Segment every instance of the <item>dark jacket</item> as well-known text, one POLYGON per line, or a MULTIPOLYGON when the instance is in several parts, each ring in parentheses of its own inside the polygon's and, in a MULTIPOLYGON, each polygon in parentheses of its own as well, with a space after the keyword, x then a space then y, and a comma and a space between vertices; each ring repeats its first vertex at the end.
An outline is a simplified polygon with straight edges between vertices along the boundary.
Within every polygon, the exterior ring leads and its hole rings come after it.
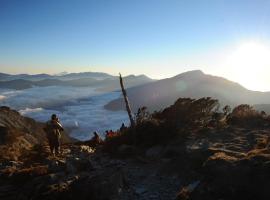
POLYGON ((46 125, 44 129, 46 133, 48 138, 55 138, 55 137, 59 139, 61 136, 61 131, 65 131, 64 130, 60 122, 55 120, 51 120, 47 122, 46 125))

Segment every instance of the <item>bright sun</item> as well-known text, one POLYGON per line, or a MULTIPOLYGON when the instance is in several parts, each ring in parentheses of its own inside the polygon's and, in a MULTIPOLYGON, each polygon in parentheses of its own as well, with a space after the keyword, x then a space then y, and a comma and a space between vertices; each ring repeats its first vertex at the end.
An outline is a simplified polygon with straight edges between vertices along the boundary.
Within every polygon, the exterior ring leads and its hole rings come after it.
POLYGON ((229 55, 227 66, 229 66, 232 78, 242 84, 249 89, 256 90, 260 90, 264 91, 269 90, 270 86, 269 76, 270 74, 270 51, 269 47, 259 43, 253 42, 249 42, 243 44, 236 48, 230 56, 229 55))

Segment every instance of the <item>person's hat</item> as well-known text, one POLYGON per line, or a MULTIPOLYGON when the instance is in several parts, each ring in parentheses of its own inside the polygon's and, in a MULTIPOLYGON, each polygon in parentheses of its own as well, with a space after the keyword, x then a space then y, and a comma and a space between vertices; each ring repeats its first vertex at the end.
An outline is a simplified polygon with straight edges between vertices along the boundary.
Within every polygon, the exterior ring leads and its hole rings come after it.
POLYGON ((52 121, 53 120, 57 119, 57 115, 56 114, 52 114, 51 117, 52 121))

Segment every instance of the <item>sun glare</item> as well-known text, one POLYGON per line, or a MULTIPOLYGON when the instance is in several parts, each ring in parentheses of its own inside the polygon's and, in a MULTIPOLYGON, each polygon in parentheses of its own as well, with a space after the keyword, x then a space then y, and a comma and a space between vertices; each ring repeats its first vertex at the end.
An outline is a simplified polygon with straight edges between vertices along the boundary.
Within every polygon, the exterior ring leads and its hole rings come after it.
POLYGON ((234 79, 245 86, 249 89, 256 90, 269 90, 269 86, 270 82, 269 83, 270 67, 270 48, 265 45, 259 43, 253 42, 249 42, 241 45, 233 51, 233 53, 229 56, 227 66, 229 67, 231 75, 234 79))

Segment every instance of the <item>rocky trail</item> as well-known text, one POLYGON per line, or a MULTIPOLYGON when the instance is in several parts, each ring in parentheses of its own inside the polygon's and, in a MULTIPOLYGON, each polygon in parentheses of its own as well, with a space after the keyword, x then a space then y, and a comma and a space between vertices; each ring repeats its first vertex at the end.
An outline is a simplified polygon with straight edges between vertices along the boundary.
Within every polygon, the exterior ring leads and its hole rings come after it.
MULTIPOLYGON (((72 199, 76 198, 81 199, 98 199, 145 200, 150 199, 165 200, 176 199, 177 194, 183 186, 199 188, 198 184, 204 179, 197 170, 197 166, 194 167, 197 157, 203 160, 200 169, 204 165, 213 167, 210 163, 220 159, 224 162, 236 162, 247 159, 249 152, 265 143, 268 138, 268 130, 255 131, 240 129, 236 129, 232 132, 224 131, 222 135, 224 138, 217 137, 218 132, 209 132, 207 139, 203 136, 199 139, 188 141, 186 147, 188 154, 183 154, 182 147, 178 146, 174 143, 166 146, 159 146, 148 148, 142 156, 142 154, 124 158, 120 157, 116 157, 102 151, 101 148, 92 148, 87 145, 77 144, 66 144, 62 146, 62 153, 58 156, 51 156, 47 145, 36 147, 28 153, 24 160, 1 163, 0 195, 1 199, 50 199, 61 198, 72 199), (168 151, 173 155, 168 157, 168 151)), ((265 159, 270 159, 270 153, 264 149, 263 154, 265 159)), ((126 154, 120 146, 121 151, 121 155, 126 154)))
POLYGON ((40 199, 53 199, 56 195, 67 196, 71 195, 74 197, 84 198, 88 197, 100 199, 121 199, 125 200, 132 199, 175 199, 181 183, 176 177, 172 178, 159 173, 159 170, 163 163, 159 160, 147 160, 139 157, 130 159, 119 159, 113 158, 106 154, 85 145, 65 145, 62 149, 62 155, 54 157, 50 155, 48 146, 44 146, 30 153, 28 158, 21 162, 16 162, 2 163, 0 187, 0 197, 6 199, 40 199), (27 181, 24 177, 28 176, 27 181))

